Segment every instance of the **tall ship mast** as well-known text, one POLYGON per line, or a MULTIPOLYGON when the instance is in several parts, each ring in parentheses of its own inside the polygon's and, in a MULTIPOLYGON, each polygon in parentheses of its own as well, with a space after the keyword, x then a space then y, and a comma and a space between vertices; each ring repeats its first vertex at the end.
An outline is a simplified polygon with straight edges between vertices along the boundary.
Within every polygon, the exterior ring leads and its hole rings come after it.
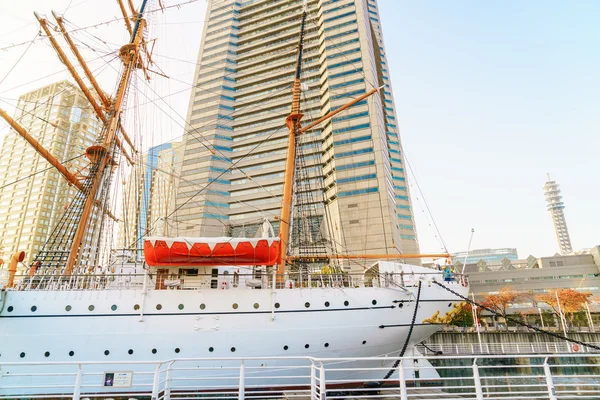
MULTIPOLYGON (((16 263, 24 261, 22 252, 14 255, 0 301, 0 333, 5 338, 0 344, 1 361, 9 361, 5 371, 17 377, 34 370, 42 373, 53 368, 51 362, 104 361, 145 361, 178 357, 215 357, 215 363, 227 367, 223 357, 281 356, 286 355, 336 357, 398 356, 439 329, 444 321, 436 317, 448 313, 468 292, 468 284, 458 275, 445 280, 440 271, 397 262, 401 259, 447 256, 443 254, 348 254, 314 240, 314 229, 304 227, 302 218, 294 218, 294 208, 301 209, 298 199, 304 177, 297 172, 302 163, 298 141, 306 132, 379 92, 382 87, 374 87, 354 100, 302 126, 302 87, 303 43, 309 8, 305 1, 298 15, 300 23, 293 74, 291 111, 284 121, 288 130, 285 173, 278 235, 266 218, 255 237, 186 237, 147 236, 143 238, 144 262, 118 257, 97 269, 97 259, 87 260, 84 249, 89 233, 96 240, 107 219, 114 218, 106 202, 117 160, 133 163, 137 151, 122 126, 123 107, 132 75, 138 70, 147 79, 150 59, 144 34, 147 0, 143 1, 137 11, 118 0, 131 39, 118 50, 123 67, 112 99, 102 92, 73 43, 59 15, 54 15, 59 29, 95 90, 89 90, 49 30, 47 19, 36 15, 40 26, 105 126, 97 142, 85 151, 90 164, 84 177, 72 172, 2 110, 0 115, 80 192, 64 217, 66 222, 54 231, 46 249, 40 252, 25 275, 17 275, 16 263), (341 271, 338 260, 370 259, 368 267, 357 273, 341 271), (18 362, 40 362, 35 366, 18 362), (294 232, 302 237, 295 241, 294 232)), ((39 393, 41 385, 29 387, 25 376, 3 394, 22 395, 39 393)), ((273 385, 272 376, 257 374, 255 383, 266 387, 273 385)), ((387 374, 375 371, 372 380, 382 379, 387 374)), ((53 392, 44 394, 62 394, 58 381, 53 392)), ((389 375, 398 370, 391 358, 389 375)), ((276 386, 289 386, 295 382, 277 382, 276 386)))

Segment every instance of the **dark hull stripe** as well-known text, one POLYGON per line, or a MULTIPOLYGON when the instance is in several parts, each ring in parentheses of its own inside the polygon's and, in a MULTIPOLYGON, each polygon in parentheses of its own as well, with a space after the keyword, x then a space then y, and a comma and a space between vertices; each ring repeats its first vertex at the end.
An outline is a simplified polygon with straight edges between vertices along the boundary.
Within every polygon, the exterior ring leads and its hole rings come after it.
MULTIPOLYGON (((196 312, 192 313, 186 312, 164 313, 144 313, 143 315, 148 317, 163 316, 199 316, 204 315, 208 316, 213 315, 247 315, 268 314, 303 313, 326 312, 351 311, 358 311, 395 308, 398 306, 375 306, 371 307, 361 307, 347 308, 304 310, 294 310, 256 311, 242 311, 220 312, 196 312)), ((86 317, 139 317, 141 313, 133 313, 85 314, 53 314, 47 315, 33 313, 25 315, 0 315, 0 319, 5 318, 63 318, 86 317)), ((441 300, 419 300, 422 302, 454 302, 458 299, 449 299, 441 300)), ((413 302, 411 301, 400 301, 403 302, 413 302)))

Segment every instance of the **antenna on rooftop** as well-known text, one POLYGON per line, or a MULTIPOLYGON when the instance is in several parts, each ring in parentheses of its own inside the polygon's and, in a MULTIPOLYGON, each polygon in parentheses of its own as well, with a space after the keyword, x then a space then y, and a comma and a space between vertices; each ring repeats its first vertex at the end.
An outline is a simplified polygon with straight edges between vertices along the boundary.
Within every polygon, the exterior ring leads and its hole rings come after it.
POLYGON ((461 272, 463 275, 467 264, 467 262, 469 255, 471 245, 473 237, 475 231, 474 228, 471 228, 471 233, 469 242, 466 255, 464 260, 461 272))

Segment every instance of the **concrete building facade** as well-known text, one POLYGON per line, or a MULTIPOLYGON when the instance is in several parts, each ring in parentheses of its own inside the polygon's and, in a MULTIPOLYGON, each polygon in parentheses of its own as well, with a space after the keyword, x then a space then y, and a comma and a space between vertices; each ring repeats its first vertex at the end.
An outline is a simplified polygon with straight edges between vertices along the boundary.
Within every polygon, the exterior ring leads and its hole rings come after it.
MULTIPOLYGON (((549 257, 536 257, 530 256, 526 259, 506 262, 468 264, 465 271, 468 275, 472 293, 479 299, 490 293, 498 293, 502 288, 507 287, 520 292, 536 294, 544 293, 554 289, 570 288, 581 291, 592 293, 594 297, 600 296, 600 246, 596 246, 584 254, 574 255, 557 255, 549 257)), ((531 306, 531 304, 524 304, 523 306, 531 306)))
MULTIPOLYGON (((303 0, 215 0, 208 3, 208 11, 188 114, 188 127, 183 144, 184 151, 180 185, 177 197, 177 220, 186 236, 216 236, 226 234, 250 234, 266 216, 278 230, 288 131, 283 122, 290 111, 291 93, 303 0)), ((381 93, 361 102, 300 138, 296 194, 307 200, 294 208, 297 213, 311 208, 310 225, 319 226, 325 216, 330 222, 331 241, 338 250, 360 253, 419 253, 406 172, 377 2, 373 0, 308 1, 303 58, 301 109, 304 125, 375 87, 383 86, 381 93)))
MULTIPOLYGON (((0 239, 6 258, 19 250, 27 253, 25 263, 29 263, 40 250, 74 198, 77 189, 69 185, 66 180, 21 137, 12 130, 5 135, 0 154, 0 239)), ((95 142, 99 134, 101 126, 83 93, 73 84, 67 81, 60 81, 19 96, 14 119, 22 126, 53 155, 64 163, 70 171, 78 171, 85 176, 89 160, 84 156, 86 148, 95 142)))
POLYGON ((466 252, 459 252, 451 254, 453 260, 462 264, 473 264, 482 260, 486 262, 498 262, 506 258, 510 260, 518 260, 517 248, 499 248, 497 249, 477 249, 466 252))

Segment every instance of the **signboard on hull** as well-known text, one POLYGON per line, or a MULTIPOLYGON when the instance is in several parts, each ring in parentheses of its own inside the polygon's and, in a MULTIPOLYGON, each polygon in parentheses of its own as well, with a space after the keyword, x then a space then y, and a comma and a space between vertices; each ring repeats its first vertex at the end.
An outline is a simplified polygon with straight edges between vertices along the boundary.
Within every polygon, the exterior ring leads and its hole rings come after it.
POLYGON ((133 371, 118 371, 114 372, 112 371, 110 372, 104 372, 103 377, 103 387, 111 387, 120 388, 131 387, 132 385, 133 371))

